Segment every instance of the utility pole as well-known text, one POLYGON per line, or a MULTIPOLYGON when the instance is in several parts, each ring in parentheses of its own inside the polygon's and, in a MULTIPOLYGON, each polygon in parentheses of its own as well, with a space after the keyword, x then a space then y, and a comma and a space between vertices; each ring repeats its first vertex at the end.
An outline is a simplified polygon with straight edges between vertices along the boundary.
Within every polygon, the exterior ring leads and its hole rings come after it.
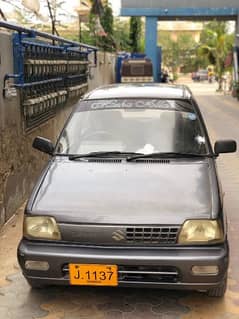
POLYGON ((50 1, 51 0, 47 0, 47 4, 50 17, 51 21, 51 27, 52 33, 53 35, 57 34, 56 25, 55 27, 56 23, 56 7, 54 10, 54 14, 52 8, 50 1))

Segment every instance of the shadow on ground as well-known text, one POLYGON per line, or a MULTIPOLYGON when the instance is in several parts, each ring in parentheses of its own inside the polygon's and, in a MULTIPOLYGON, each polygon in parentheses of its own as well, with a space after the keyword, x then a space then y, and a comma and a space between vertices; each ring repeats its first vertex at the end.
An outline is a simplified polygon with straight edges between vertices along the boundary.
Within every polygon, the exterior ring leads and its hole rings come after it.
POLYGON ((98 319, 165 319, 188 319, 192 318, 203 319, 239 319, 239 294, 231 290, 230 286, 234 286, 236 282, 230 281, 228 291, 224 299, 211 298, 201 293, 197 293, 178 291, 171 291, 152 289, 82 287, 50 287, 36 290, 32 290, 25 281, 20 272, 7 278, 11 282, 6 286, 0 289, 0 318, 9 319, 81 319, 79 318, 87 319, 91 318, 98 319))

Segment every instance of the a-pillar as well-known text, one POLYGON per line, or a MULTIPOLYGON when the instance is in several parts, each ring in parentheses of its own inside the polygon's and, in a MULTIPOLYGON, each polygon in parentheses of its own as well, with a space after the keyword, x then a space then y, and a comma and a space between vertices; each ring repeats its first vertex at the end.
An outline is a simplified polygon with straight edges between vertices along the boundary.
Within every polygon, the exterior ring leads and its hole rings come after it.
POLYGON ((154 17, 148 16, 150 17, 146 17, 146 22, 145 41, 145 52, 147 56, 151 59, 153 64, 154 80, 156 82, 158 82, 158 71, 159 65, 158 58, 157 39, 157 27, 158 17, 154 17))

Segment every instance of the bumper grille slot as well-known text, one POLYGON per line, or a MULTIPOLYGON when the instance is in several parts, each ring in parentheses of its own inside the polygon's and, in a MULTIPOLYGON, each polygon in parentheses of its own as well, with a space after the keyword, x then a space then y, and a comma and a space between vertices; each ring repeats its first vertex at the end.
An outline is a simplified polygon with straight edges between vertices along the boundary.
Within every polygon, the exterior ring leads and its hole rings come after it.
POLYGON ((119 284, 120 283, 134 282, 145 283, 174 283, 178 281, 179 279, 179 274, 176 268, 175 267, 163 266, 159 267, 145 266, 119 266, 118 275, 119 284))
MULTIPOLYGON (((168 266, 118 266, 118 279, 119 283, 135 282, 142 283, 175 283, 179 281, 179 273, 176 267, 168 266)), ((65 278, 69 278, 69 268, 68 263, 62 267, 62 273, 65 278)))
POLYGON ((63 265, 62 269, 62 273, 65 278, 69 278, 69 266, 70 265, 67 264, 63 265))
POLYGON ((180 227, 176 226, 172 226, 174 227, 128 227, 126 230, 126 238, 129 244, 130 243, 135 243, 154 244, 176 244, 177 240, 178 234, 180 227))

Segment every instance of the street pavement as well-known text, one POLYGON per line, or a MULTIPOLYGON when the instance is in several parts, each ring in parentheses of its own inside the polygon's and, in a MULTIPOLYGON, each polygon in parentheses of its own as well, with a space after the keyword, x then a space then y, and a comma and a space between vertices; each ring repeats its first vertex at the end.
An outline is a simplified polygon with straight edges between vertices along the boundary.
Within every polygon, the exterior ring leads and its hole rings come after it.
MULTIPOLYGON (((21 236, 23 207, 19 208, 17 214, 0 234, 0 319, 90 319, 194 319, 239 319, 239 193, 239 153, 220 156, 218 160, 218 170, 225 193, 225 207, 228 213, 229 225, 229 236, 231 251, 228 288, 224 298, 210 298, 202 293, 151 289, 107 288, 53 287, 36 290, 31 290, 21 274, 16 258, 16 248, 21 236)), ((212 142, 218 139, 229 138, 239 141, 239 102, 228 95, 219 94, 215 92, 216 84, 210 85, 206 82, 201 84, 187 81, 196 98, 204 116, 212 142)))

